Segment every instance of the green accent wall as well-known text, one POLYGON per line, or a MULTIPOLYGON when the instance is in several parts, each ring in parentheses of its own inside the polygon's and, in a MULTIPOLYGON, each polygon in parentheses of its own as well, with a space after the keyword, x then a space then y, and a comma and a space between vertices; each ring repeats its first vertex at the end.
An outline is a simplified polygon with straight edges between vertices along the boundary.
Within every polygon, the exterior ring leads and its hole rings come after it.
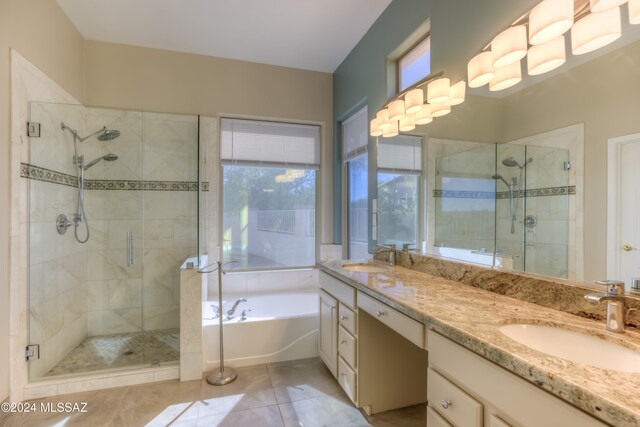
MULTIPOLYGON (((368 108, 369 119, 371 119, 388 98, 387 89, 387 57, 429 18, 431 0, 394 0, 385 10, 334 73, 333 78, 334 146, 334 243, 338 244, 342 243, 342 147, 340 135, 340 122, 366 104, 368 108)), ((369 221, 371 217, 371 200, 377 197, 376 160, 376 138, 369 136, 369 221)), ((369 239, 371 248, 371 230, 369 226, 369 239)))

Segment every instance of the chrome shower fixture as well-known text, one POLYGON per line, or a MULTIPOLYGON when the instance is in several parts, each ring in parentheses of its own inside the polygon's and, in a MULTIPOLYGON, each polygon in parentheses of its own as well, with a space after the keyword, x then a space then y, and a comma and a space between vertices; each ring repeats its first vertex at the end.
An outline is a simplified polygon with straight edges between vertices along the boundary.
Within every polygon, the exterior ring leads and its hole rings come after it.
POLYGON ((520 165, 511 155, 510 157, 503 159, 502 162, 503 165, 509 167, 518 167, 522 170, 523 169, 528 165, 526 164, 533 162, 533 158, 531 157, 527 159, 524 165, 520 165))
POLYGON ((82 142, 94 136, 98 135, 97 138, 100 141, 104 142, 113 140, 120 136, 120 130, 113 130, 107 129, 105 125, 99 130, 88 135, 84 137, 80 137, 75 129, 68 127, 63 121, 61 124, 61 129, 69 131, 74 137, 74 140, 82 142))
POLYGON ((500 180, 505 183, 509 191, 509 214, 511 225, 511 234, 515 234, 515 227, 516 215, 514 207, 514 193, 513 195, 514 188, 517 184, 517 179, 514 177, 511 184, 506 180, 499 174, 493 174, 492 179, 496 180, 500 180))
POLYGON ((118 156, 114 154, 110 153, 107 154, 90 162, 83 167, 81 168, 85 171, 96 164, 103 160, 108 161, 114 161, 118 159, 118 156))

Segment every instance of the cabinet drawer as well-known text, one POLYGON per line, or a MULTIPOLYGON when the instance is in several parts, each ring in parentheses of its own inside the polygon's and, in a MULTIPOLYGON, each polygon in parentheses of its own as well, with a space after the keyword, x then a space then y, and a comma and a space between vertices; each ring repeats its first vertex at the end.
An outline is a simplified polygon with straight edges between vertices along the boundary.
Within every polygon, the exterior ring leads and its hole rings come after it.
POLYGON ((338 329, 338 352, 341 357, 349 364, 351 368, 356 368, 356 338, 354 337, 341 326, 338 329))
POLYGON ((320 287, 343 303, 354 309, 356 308, 356 289, 321 271, 319 276, 320 282, 320 287))
POLYGON ((434 409, 427 405, 427 427, 453 427, 448 422, 437 413, 434 409))
POLYGON ((338 379, 339 383, 351 400, 355 403, 357 397, 356 393, 357 375, 355 371, 349 367, 342 357, 338 357, 338 379))
POLYGON ((474 399, 438 373, 430 368, 428 371, 428 389, 427 393, 430 406, 437 408, 438 413, 442 415, 446 420, 457 427, 481 427, 483 420, 482 409, 482 404, 474 399))
POLYGON ((357 319, 355 312, 346 307, 344 304, 340 304, 339 309, 339 324, 343 326, 347 331, 354 335, 357 333, 356 321, 357 319))
POLYGON ((358 291, 358 304, 359 308, 367 312, 410 341, 421 348, 424 348, 424 325, 365 294, 358 291))
POLYGON ((490 416, 489 423, 489 427, 511 427, 511 425, 507 423, 497 416, 493 414, 490 416))

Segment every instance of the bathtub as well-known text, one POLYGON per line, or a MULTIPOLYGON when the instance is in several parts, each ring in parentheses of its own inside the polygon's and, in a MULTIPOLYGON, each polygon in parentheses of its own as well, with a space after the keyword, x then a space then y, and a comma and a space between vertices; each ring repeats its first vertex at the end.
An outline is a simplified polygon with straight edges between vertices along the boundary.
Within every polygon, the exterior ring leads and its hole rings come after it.
MULTIPOLYGON (((318 356, 318 291, 312 290, 230 295, 226 295, 223 300, 223 313, 227 312, 239 298, 245 298, 248 302, 240 302, 232 319, 228 320, 224 316, 224 349, 225 363, 234 366, 243 366, 314 357, 318 356), (246 320, 241 319, 242 310, 250 310, 246 312, 246 320)), ((219 325, 212 305, 217 307, 218 301, 203 302, 203 342, 204 370, 209 371, 219 366, 219 325)))

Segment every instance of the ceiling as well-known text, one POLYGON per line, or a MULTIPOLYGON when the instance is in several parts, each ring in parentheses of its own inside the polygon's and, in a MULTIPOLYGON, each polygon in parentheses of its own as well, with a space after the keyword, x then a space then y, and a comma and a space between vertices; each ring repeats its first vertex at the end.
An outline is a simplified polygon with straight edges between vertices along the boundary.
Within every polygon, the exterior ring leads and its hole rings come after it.
POLYGON ((177 51, 324 72, 333 72, 339 65, 389 4, 390 0, 56 0, 85 39, 177 51))

